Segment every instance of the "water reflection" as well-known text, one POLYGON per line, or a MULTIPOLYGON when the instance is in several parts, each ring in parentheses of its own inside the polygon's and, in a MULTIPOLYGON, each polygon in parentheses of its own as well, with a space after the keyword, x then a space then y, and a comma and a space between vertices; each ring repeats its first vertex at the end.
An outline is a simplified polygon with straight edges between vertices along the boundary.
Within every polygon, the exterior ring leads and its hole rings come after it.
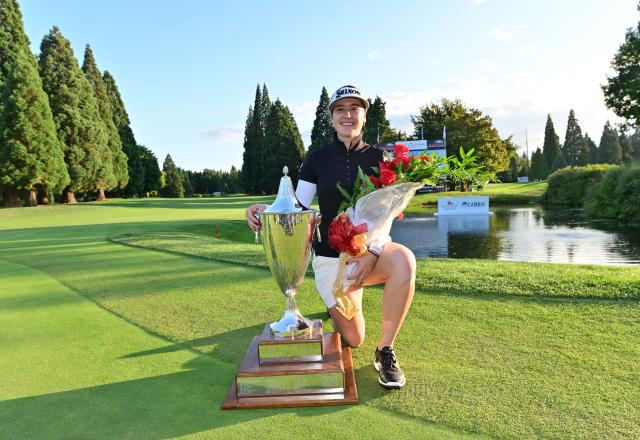
POLYGON ((394 222, 391 233, 394 240, 407 246, 419 257, 454 258, 476 258, 521 261, 607 265, 640 264, 640 227, 622 227, 612 222, 597 222, 586 220, 581 210, 545 210, 541 208, 494 208, 495 215, 449 216, 436 216, 416 217, 394 222))

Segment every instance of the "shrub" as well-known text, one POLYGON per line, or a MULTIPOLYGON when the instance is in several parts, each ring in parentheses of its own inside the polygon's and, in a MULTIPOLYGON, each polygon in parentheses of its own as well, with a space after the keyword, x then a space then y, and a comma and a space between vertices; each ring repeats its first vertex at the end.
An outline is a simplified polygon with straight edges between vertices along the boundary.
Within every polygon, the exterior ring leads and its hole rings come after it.
POLYGON ((609 170, 601 181, 595 185, 586 198, 585 204, 588 214, 592 216, 610 218, 627 222, 636 221, 640 221, 640 162, 629 166, 616 167, 609 170))
POLYGON ((590 188, 600 181, 601 181, 607 171, 617 167, 614 165, 602 164, 577 167, 569 167, 563 168, 553 173, 549 178, 547 191, 545 195, 545 203, 553 205, 563 205, 582 206, 590 188))

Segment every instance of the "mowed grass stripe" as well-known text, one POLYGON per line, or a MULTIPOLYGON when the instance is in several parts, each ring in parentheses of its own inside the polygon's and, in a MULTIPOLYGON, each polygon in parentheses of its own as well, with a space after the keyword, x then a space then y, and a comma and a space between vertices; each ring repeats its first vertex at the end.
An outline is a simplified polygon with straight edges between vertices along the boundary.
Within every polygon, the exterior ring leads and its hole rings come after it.
POLYGON ((326 438, 357 438, 363 431, 350 421, 357 420, 368 425, 381 424, 377 432, 398 438, 411 438, 414 434, 426 438, 481 438, 461 431, 366 407, 224 412, 218 409, 238 367, 195 353, 180 345, 168 343, 114 316, 40 271, 15 263, 1 260, 0 321, 3 336, 0 340, 0 369, 3 373, 0 383, 0 424, 3 438, 164 438, 180 436, 234 439, 261 438, 291 434, 302 436, 312 430, 321 430, 326 438))

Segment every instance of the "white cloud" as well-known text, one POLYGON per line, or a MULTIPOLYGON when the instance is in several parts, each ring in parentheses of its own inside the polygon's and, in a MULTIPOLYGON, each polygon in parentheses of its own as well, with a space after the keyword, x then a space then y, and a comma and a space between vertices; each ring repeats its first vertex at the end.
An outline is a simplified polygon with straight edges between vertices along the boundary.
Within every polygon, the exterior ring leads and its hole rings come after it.
POLYGON ((450 99, 460 98, 468 107, 477 108, 493 119, 493 123, 503 138, 513 134, 515 142, 523 147, 528 139, 530 155, 537 147, 542 147, 547 113, 551 114, 557 134, 563 142, 569 110, 574 109, 583 133, 588 132, 591 138, 598 144, 602 132, 602 128, 607 119, 614 123, 620 122, 618 118, 604 106, 600 85, 605 81, 601 60, 594 60, 589 66, 583 65, 560 70, 534 72, 527 70, 514 70, 497 77, 474 76, 449 78, 441 83, 441 87, 419 91, 406 91, 398 90, 380 95, 386 103, 387 114, 393 126, 410 133, 414 130, 410 121, 410 115, 416 115, 421 107, 432 102, 439 103, 442 97, 450 99), (525 139, 525 128, 528 134, 525 139))
POLYGON ((490 34, 495 37, 498 41, 507 41, 511 40, 512 36, 512 33, 505 31, 501 26, 497 26, 490 30, 490 34))
POLYGON ((439 57, 437 58, 433 58, 429 60, 429 64, 434 65, 439 65, 443 63, 443 59, 439 57))
POLYGON ((201 134, 206 137, 217 141, 230 142, 244 141, 244 124, 233 124, 235 125, 224 126, 215 128, 205 132, 201 134))
POLYGON ((365 56, 370 59, 374 59, 379 57, 380 56, 380 52, 378 50, 374 50, 369 52, 368 52, 365 56))
POLYGON ((495 66, 496 63, 494 61, 486 60, 479 60, 477 64, 477 67, 480 68, 487 68, 495 66))

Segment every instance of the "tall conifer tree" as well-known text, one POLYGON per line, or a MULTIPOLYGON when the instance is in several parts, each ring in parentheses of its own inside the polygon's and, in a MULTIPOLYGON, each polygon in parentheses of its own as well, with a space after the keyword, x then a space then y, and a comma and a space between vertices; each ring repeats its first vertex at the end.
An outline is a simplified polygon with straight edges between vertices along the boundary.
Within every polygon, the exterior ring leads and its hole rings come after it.
MULTIPOLYGON (((113 121, 118 132, 122 146, 122 150, 127 157, 128 181, 125 191, 126 196, 140 195, 144 192, 145 174, 145 168, 143 162, 144 153, 141 147, 137 143, 130 125, 130 121, 124 105, 124 103, 114 78, 106 69, 103 74, 103 81, 108 98, 111 106, 113 121)), ((158 168, 156 159, 156 168, 158 168)))
POLYGON ((325 87, 323 87, 320 96, 313 127, 311 133, 311 143, 308 150, 310 152, 323 146, 330 144, 333 140, 333 136, 335 131, 332 125, 331 119, 331 115, 328 109, 328 105, 330 100, 328 93, 325 87))
POLYGON ((369 98, 369 108, 367 112, 363 138, 368 144, 375 145, 384 141, 395 140, 390 125, 390 123, 386 116, 386 103, 377 95, 373 102, 369 98))
POLYGON ((634 159, 633 149, 629 139, 624 132, 621 132, 618 139, 621 151, 621 159, 623 163, 629 163, 634 159))
POLYGON ((611 127, 611 126, 608 120, 604 127, 600 142, 598 149, 598 163, 620 164, 622 160, 622 152, 618 140, 618 135, 615 129, 611 127))
POLYGON ((266 83, 263 86, 261 95, 260 128, 257 138, 256 143, 258 145, 259 157, 259 162, 257 167, 258 171, 255 178, 256 184, 256 193, 262 193, 267 186, 271 185, 271 182, 267 182, 266 169, 267 158, 272 154, 271 150, 272 146, 267 143, 266 136, 268 122, 273 105, 270 99, 266 83))
POLYGON ((28 190, 30 194, 29 203, 34 207, 37 203, 36 194, 38 187, 47 193, 61 191, 69 182, 69 177, 65 166, 63 154, 58 141, 51 111, 37 71, 35 59, 31 53, 26 51, 18 54, 6 80, 1 98, 4 103, 3 110, 0 120, 0 129, 3 141, 0 147, 0 184, 4 189, 4 203, 8 206, 17 205, 17 190, 28 190))
POLYGON ((18 190, 28 190, 30 194, 29 201, 32 206, 36 204, 36 186, 47 192, 58 190, 68 183, 69 178, 64 164, 62 151, 58 141, 48 100, 38 73, 36 60, 29 48, 29 41, 24 31, 21 13, 16 0, 0 0, 0 188, 3 192, 3 201, 6 206, 14 206, 18 204, 18 190))
POLYGON ((554 163, 554 161, 560 150, 560 145, 559 138, 555 131, 553 123, 549 113, 548 116, 545 128, 545 133, 543 147, 542 151, 545 159, 545 163, 550 171, 554 163))
POLYGON ((110 100, 102 76, 98 68, 92 51, 89 45, 86 45, 82 69, 91 86, 98 105, 99 114, 105 126, 112 164, 113 171, 116 181, 116 189, 125 189, 129 178, 127 164, 127 155, 123 152, 122 143, 114 121, 110 100))
POLYGON ((163 194, 165 197, 178 198, 184 197, 183 175, 179 168, 177 167, 169 154, 167 154, 163 164, 163 172, 165 180, 165 185, 163 189, 163 194))
POLYGON ((297 179, 297 174, 304 155, 304 146, 296 123, 289 109, 278 99, 273 105, 267 121, 266 132, 266 143, 269 147, 269 153, 266 157, 264 176, 264 190, 271 195, 277 191, 282 172, 283 166, 287 166, 289 170, 289 175, 295 182, 297 179))
POLYGON ((157 158, 154 153, 143 145, 137 145, 138 148, 141 154, 141 161, 144 169, 144 173, 143 193, 149 196, 151 192, 156 192, 160 191, 161 173, 157 158))
POLYGON ((568 166, 568 164, 561 150, 558 150, 558 153, 554 159, 550 171, 553 172, 557 170, 568 166))
POLYGON ((71 180, 66 189, 66 198, 68 203, 76 203, 74 192, 98 190, 102 192, 116 184, 112 168, 111 153, 108 147, 106 129, 99 113, 98 106, 90 85, 80 68, 69 43, 57 27, 53 27, 49 34, 42 39, 39 67, 44 89, 48 96, 56 127, 58 137, 63 149, 68 172, 71 180))
POLYGON ((253 143, 254 136, 253 138, 254 129, 252 125, 253 123, 254 113, 253 106, 250 105, 245 126, 243 148, 242 181, 243 191, 247 194, 253 194, 253 162, 254 158, 253 143))
POLYGON ((250 194, 255 194, 260 192, 261 182, 262 182, 264 137, 264 128, 266 121, 263 117, 264 110, 261 90, 259 83, 256 88, 253 110, 253 114, 252 121, 250 125, 251 131, 251 135, 248 143, 251 154, 250 168, 249 172, 250 176, 250 194))
POLYGON ((583 163, 588 164, 597 163, 597 156, 598 152, 597 150, 597 146, 593 140, 589 136, 586 132, 584 137, 586 148, 584 151, 583 158, 587 161, 583 163))
POLYGON ((549 173, 548 169, 545 162, 544 156, 540 148, 537 148, 535 152, 532 154, 531 165, 529 175, 530 179, 534 181, 542 180, 546 179, 549 173))
POLYGON ((571 109, 569 114, 566 132, 564 142, 562 147, 562 151, 566 160, 569 165, 585 165, 585 163, 580 163, 580 157, 587 155, 582 151, 586 149, 586 145, 573 109, 571 109))

